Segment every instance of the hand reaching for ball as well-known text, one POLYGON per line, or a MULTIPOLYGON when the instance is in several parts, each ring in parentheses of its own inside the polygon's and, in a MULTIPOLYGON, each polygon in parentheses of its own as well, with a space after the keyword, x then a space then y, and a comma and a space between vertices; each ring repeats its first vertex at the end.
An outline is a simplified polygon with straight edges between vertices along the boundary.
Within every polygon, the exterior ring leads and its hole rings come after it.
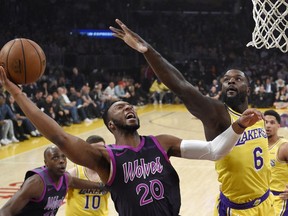
POLYGON ((5 68, 7 76, 13 82, 17 84, 26 84, 36 82, 43 74, 45 70, 46 66, 46 57, 41 47, 35 42, 31 40, 23 38, 17 38, 6 43, 3 47, 0 52, 0 64, 5 68))

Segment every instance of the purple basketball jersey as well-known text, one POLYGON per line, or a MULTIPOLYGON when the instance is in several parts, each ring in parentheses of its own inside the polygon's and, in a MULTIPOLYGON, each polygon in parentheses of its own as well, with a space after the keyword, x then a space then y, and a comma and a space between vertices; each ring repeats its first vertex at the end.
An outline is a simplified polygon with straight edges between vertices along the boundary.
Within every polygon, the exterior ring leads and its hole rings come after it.
POLYGON ((113 167, 112 176, 107 184, 110 190, 112 198, 115 204, 115 207, 120 216, 178 216, 181 202, 180 198, 179 177, 169 160, 168 156, 155 137, 149 136, 142 136, 141 141, 138 147, 134 148, 130 146, 121 146, 111 145, 107 147, 109 153, 112 161, 113 167))

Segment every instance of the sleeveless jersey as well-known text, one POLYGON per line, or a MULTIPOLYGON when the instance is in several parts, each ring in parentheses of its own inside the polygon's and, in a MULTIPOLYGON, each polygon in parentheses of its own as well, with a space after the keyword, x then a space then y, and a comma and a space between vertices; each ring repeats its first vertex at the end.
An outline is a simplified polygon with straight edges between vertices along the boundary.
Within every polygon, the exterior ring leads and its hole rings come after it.
MULTIPOLYGON (((238 204, 245 203, 254 199, 261 197, 269 188, 271 172, 269 160, 268 141, 266 132, 264 126, 264 122, 262 119, 252 126, 247 128, 237 142, 236 145, 230 153, 215 163, 215 167, 218 174, 218 180, 221 184, 221 192, 231 201, 238 204)), ((232 122, 236 121, 240 116, 240 114, 227 107, 232 122)))
POLYGON ((115 207, 120 216, 178 216, 181 202, 180 198, 179 177, 170 162, 167 154, 154 136, 141 136, 141 141, 138 147, 134 148, 130 146, 121 146, 111 145, 107 147, 112 163, 112 174, 107 184, 107 185, 110 190, 112 200, 114 201, 115 207))
POLYGON ((31 176, 35 175, 35 174, 39 175, 44 183, 44 190, 40 199, 36 200, 32 200, 26 205, 18 216, 51 216, 55 216, 59 208, 63 203, 63 201, 66 195, 68 187, 68 181, 67 174, 65 174, 60 178, 58 187, 55 185, 49 175, 48 172, 47 168, 43 167, 40 167, 33 170, 27 172, 25 176, 25 180, 31 176))
POLYGON ((283 192, 288 182, 288 163, 284 161, 279 161, 278 156, 278 152, 279 148, 283 143, 287 143, 288 141, 288 140, 284 139, 285 138, 281 138, 277 140, 277 141, 273 146, 269 147, 270 158, 271 170, 272 176, 271 181, 270 188, 272 191, 283 192))
MULTIPOLYGON (((108 216, 108 204, 109 194, 107 191, 103 192, 97 189, 74 189, 70 188, 68 191, 67 198, 67 202, 66 209, 65 211, 67 216, 91 216, 89 215, 98 216, 108 216)), ((76 177, 81 179, 88 180, 89 180, 85 172, 85 168, 81 166, 75 164, 77 176, 76 177)))

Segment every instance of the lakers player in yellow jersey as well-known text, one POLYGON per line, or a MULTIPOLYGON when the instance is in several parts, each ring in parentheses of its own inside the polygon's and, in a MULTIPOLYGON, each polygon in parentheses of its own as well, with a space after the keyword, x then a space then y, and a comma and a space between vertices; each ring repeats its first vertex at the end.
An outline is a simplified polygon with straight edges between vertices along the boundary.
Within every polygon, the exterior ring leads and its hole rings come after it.
MULTIPOLYGON (((202 121, 204 127, 205 135, 207 140, 212 140, 230 126, 232 121, 235 121, 248 107, 248 96, 250 92, 249 79, 244 72, 236 68, 230 69, 224 74, 221 93, 222 101, 213 99, 201 94, 196 87, 187 81, 181 72, 171 64, 147 42, 118 19, 116 21, 120 28, 110 27, 114 36, 122 40, 130 47, 143 54, 149 65, 160 80, 181 99, 190 113, 202 121)), ((235 148, 222 160, 216 162, 216 167, 221 185, 220 194, 215 211, 215 215, 225 216, 227 215, 240 216, 244 215, 251 216, 263 216, 274 215, 273 200, 273 195, 269 192, 270 177, 268 144, 263 121, 252 128, 246 128, 245 132, 235 148)))
POLYGON ((272 110, 268 110, 264 112, 264 114, 266 131, 268 136, 269 149, 270 155, 271 172, 272 174, 270 189, 275 196, 274 206, 275 210, 275 216, 287 216, 288 214, 287 192, 288 176, 288 141, 282 137, 278 136, 278 130, 280 127, 281 121, 281 117, 276 111, 272 110))
MULTIPOLYGON (((69 189, 67 195, 67 203, 65 212, 66 216, 108 216, 108 201, 110 194, 103 188, 103 190, 77 189, 69 189)), ((99 175, 95 171, 85 167, 75 164, 74 168, 68 171, 71 175, 79 178, 97 182, 101 182, 99 175)), ((102 137, 95 135, 87 137, 86 141, 92 145, 103 145, 106 143, 102 137)))
MULTIPOLYGON (((221 183, 220 194, 217 200, 217 204, 215 210, 214 215, 259 215, 270 215, 266 212, 273 203, 273 197, 268 189, 268 184, 270 180, 270 172, 269 159, 267 134, 266 136, 264 121, 259 121, 254 125, 246 129, 241 137, 237 142, 234 149, 226 156, 215 163, 215 168, 218 174, 218 181, 221 183), (268 199, 267 204, 267 208, 264 208, 259 204, 268 199)), ((232 123, 240 117, 240 114, 227 107, 228 113, 230 114, 232 123)), ((273 215, 273 209, 270 210, 272 216, 273 215)))

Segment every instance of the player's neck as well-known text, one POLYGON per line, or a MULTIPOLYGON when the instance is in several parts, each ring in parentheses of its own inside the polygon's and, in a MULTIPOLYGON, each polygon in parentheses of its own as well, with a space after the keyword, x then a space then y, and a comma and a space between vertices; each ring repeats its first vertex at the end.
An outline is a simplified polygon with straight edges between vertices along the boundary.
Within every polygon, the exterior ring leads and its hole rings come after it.
POLYGON ((125 134, 127 135, 122 134, 122 135, 117 137, 116 140, 116 145, 128 145, 132 147, 136 147, 140 144, 140 140, 141 140, 139 135, 137 132, 133 134, 125 134))
POLYGON ((280 137, 277 135, 275 135, 268 138, 268 143, 269 147, 274 145, 279 139, 280 137))

